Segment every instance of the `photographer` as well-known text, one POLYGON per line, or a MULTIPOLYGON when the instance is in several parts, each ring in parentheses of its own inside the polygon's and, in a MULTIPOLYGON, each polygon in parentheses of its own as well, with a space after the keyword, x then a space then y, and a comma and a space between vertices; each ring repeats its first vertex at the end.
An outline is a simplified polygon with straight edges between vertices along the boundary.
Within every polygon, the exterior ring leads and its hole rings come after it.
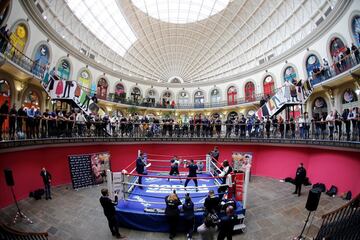
POLYGON ((180 212, 178 208, 179 205, 181 205, 181 202, 178 197, 175 191, 169 195, 165 197, 165 201, 166 205, 165 214, 167 218, 167 220, 169 224, 169 231, 170 233, 169 238, 172 239, 176 236, 176 228, 178 224, 179 216, 180 212))
POLYGON ((104 188, 101 191, 102 196, 100 198, 100 202, 103 208, 105 216, 106 216, 110 230, 112 233, 112 235, 117 237, 118 239, 127 237, 123 236, 119 233, 118 224, 116 217, 115 207, 118 203, 118 198, 116 194, 115 193, 115 197, 114 201, 109 198, 109 194, 108 189, 104 188))

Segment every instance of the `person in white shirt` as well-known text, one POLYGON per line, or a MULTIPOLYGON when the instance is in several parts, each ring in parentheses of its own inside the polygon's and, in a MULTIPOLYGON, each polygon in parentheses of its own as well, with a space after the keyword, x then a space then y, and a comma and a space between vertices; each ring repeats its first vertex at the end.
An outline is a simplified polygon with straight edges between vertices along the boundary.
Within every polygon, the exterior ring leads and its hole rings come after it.
POLYGON ((335 122, 335 118, 333 113, 332 111, 327 115, 326 119, 327 125, 328 123, 330 135, 329 136, 330 140, 333 140, 333 135, 335 122))
POLYGON ((304 135, 305 123, 304 125, 305 121, 303 115, 301 115, 298 119, 298 125, 300 132, 300 138, 303 139, 304 139, 304 135))
POLYGON ((84 134, 85 127, 86 121, 86 119, 83 113, 83 110, 81 110, 76 116, 76 123, 78 131, 78 136, 83 136, 84 134))
POLYGON ((197 228, 197 232, 199 233, 200 237, 201 240, 214 240, 215 238, 216 233, 217 229, 216 225, 210 215, 207 215, 204 219, 204 223, 197 228))

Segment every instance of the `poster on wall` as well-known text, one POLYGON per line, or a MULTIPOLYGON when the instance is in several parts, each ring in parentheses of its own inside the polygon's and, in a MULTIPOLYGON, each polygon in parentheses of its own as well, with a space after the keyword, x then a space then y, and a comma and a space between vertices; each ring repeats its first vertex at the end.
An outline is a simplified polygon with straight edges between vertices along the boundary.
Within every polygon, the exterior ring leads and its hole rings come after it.
POLYGON ((82 188, 103 183, 106 179, 106 171, 110 169, 110 155, 107 151, 102 153, 98 153, 75 155, 69 155, 68 157, 72 183, 74 189, 82 188))
POLYGON ((250 169, 252 164, 253 156, 254 155, 250 152, 233 152, 232 155, 232 163, 230 163, 233 167, 233 171, 236 172, 246 172, 244 171, 248 168, 250 169))

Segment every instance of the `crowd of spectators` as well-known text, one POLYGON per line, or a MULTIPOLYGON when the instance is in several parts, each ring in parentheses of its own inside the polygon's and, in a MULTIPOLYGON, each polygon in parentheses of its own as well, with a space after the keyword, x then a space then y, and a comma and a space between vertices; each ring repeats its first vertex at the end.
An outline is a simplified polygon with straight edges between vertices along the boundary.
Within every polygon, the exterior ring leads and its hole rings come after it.
POLYGON ((85 115, 81 110, 61 111, 51 111, 47 109, 43 112, 34 107, 28 108, 23 106, 18 108, 14 105, 10 108, 5 101, 0 110, 1 137, 9 140, 66 137, 148 137, 221 138, 281 138, 360 141, 360 115, 359 108, 346 109, 341 113, 335 110, 329 113, 317 114, 310 118, 306 112, 299 117, 291 117, 287 120, 280 115, 261 119, 254 115, 248 116, 230 117, 224 120, 219 117, 208 117, 200 115, 183 120, 166 116, 161 118, 150 116, 131 115, 127 116, 111 116, 85 115), (8 118, 8 128, 4 123, 8 118))
POLYGON ((322 64, 320 66, 313 69, 313 74, 310 78, 310 80, 313 85, 319 83, 339 74, 347 70, 360 63, 360 54, 359 49, 353 42, 351 46, 352 47, 346 46, 345 47, 346 50, 342 52, 340 51, 334 55, 332 59, 333 65, 330 65, 327 59, 323 58, 322 64))

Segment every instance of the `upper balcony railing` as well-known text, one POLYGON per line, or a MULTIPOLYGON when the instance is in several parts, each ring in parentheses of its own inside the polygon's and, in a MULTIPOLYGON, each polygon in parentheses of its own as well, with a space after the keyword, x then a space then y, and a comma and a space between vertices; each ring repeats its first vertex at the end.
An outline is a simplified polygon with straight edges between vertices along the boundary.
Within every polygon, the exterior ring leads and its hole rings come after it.
MULTIPOLYGON (((205 102, 193 103, 188 102, 183 103, 172 101, 165 103, 160 102, 148 97, 144 98, 137 97, 133 95, 130 97, 120 96, 110 92, 105 99, 98 96, 100 100, 104 100, 112 102, 135 106, 164 109, 193 109, 214 108, 234 106, 242 104, 255 103, 263 99, 267 99, 277 92, 278 88, 273 90, 273 94, 266 94, 262 93, 240 98, 232 97, 226 101, 205 102)), ((43 78, 49 65, 40 64, 27 56, 14 46, 10 42, 8 37, 0 33, 0 51, 5 58, 41 79, 43 78)), ((359 48, 352 50, 349 55, 342 54, 340 60, 331 65, 323 65, 313 70, 313 75, 310 77, 312 85, 314 86, 340 74, 352 68, 360 63, 360 59, 359 48)), ((82 89, 92 96, 95 92, 95 91, 82 86, 82 89)))
POLYGON ((45 73, 46 69, 46 65, 40 64, 27 56, 13 45, 11 43, 9 40, 8 36, 4 36, 1 32, 0 35, 0 51, 6 59, 10 60, 13 63, 19 66, 29 72, 42 79, 45 73))

